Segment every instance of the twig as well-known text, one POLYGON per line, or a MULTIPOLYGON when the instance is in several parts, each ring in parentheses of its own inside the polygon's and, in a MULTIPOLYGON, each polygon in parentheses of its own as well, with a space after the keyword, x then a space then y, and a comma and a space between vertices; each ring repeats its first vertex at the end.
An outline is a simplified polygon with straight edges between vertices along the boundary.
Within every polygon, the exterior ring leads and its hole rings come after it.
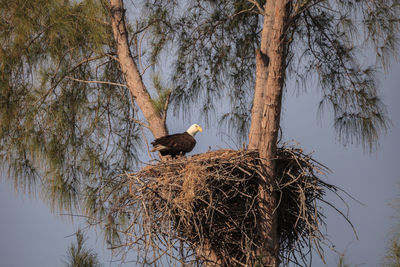
POLYGON ((110 85, 119 86, 123 87, 128 88, 125 84, 116 83, 112 82, 102 81, 91 80, 93 81, 85 80, 77 79, 69 76, 65 77, 67 78, 74 81, 78 82, 87 83, 91 83, 106 84, 110 85))
POLYGON ((256 6, 260 13, 260 14, 264 14, 264 10, 256 0, 248 0, 248 2, 249 2, 256 6))

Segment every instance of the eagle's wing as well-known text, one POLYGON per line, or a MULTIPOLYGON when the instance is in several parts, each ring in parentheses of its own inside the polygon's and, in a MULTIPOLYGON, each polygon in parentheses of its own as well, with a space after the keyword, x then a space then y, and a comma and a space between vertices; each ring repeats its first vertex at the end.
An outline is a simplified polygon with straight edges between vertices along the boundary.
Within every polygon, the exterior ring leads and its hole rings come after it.
POLYGON ((159 150, 160 151, 169 151, 172 153, 179 153, 183 152, 186 153, 191 151, 194 147, 196 143, 195 139, 190 135, 187 133, 179 133, 177 134, 169 135, 161 137, 153 141, 152 144, 154 147, 153 151, 159 150))

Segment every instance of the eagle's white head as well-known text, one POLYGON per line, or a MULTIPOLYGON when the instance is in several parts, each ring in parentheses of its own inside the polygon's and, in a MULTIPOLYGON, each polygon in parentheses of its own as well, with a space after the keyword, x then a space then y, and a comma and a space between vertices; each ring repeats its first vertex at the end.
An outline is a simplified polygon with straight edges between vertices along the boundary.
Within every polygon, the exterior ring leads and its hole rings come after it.
POLYGON ((194 137, 196 133, 200 131, 201 132, 202 132, 202 128, 197 124, 194 124, 190 126, 186 132, 192 136, 194 137))

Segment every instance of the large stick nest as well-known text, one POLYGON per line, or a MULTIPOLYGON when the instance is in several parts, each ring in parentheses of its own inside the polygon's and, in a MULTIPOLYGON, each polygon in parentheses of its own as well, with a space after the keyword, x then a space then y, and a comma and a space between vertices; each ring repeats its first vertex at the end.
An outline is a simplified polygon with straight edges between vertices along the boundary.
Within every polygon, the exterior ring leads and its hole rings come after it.
MULTIPOLYGON (((188 157, 183 157, 148 166, 136 173, 126 175, 129 191, 118 203, 129 213, 131 220, 130 226, 124 230, 127 237, 127 244, 138 247, 142 264, 150 264, 168 255, 168 265, 177 261, 187 265, 197 265, 208 261, 206 265, 231 266, 253 266, 257 264, 257 249, 264 244, 257 230, 257 225, 266 216, 260 207, 259 189, 267 186, 262 162, 257 151, 243 150, 220 150, 188 157)), ((296 262, 299 266, 308 261, 304 258, 311 253, 312 247, 322 255, 320 242, 325 239, 319 228, 324 225, 323 216, 319 207, 326 190, 336 192, 337 188, 320 180, 317 175, 323 175, 329 170, 315 161, 308 155, 303 154, 300 149, 288 148, 278 148, 276 163, 278 177, 277 182, 272 187, 278 198, 279 206, 272 212, 277 212, 278 230, 280 241, 280 258, 283 263, 296 262)))

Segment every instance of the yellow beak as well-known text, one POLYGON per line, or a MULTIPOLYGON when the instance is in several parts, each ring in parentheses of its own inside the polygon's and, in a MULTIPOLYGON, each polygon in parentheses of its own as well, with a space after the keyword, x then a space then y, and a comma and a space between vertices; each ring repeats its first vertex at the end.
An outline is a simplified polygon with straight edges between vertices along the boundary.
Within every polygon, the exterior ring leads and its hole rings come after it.
POLYGON ((204 130, 199 126, 198 125, 198 130, 201 132, 204 130))

